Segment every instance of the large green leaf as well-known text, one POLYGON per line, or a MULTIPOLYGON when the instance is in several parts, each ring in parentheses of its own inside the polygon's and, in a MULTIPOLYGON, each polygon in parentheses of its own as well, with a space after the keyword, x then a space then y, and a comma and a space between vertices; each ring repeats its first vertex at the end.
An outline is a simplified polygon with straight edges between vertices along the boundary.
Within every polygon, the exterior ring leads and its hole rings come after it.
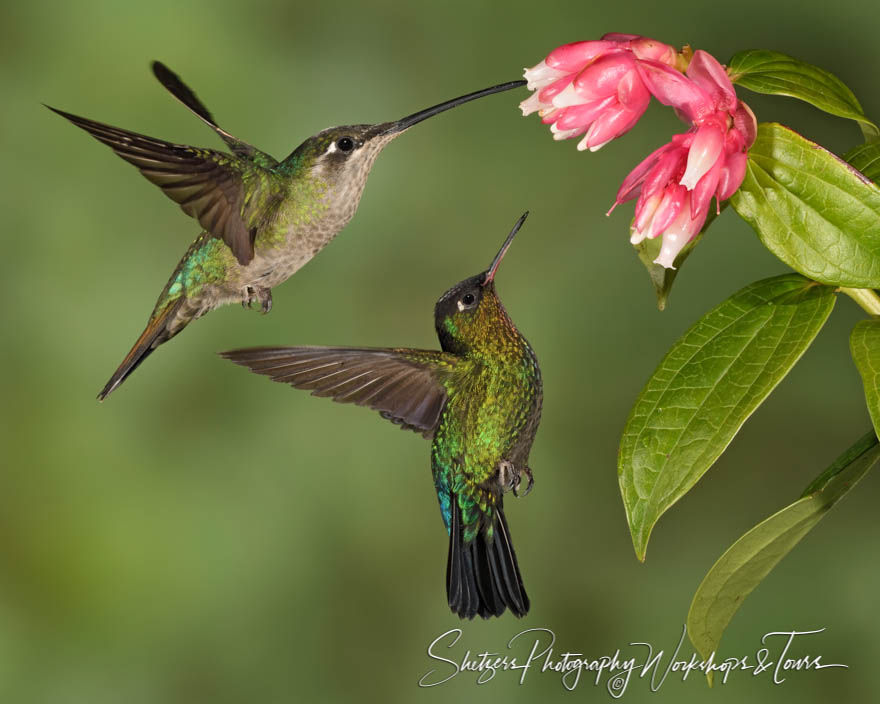
POLYGON ((759 281, 743 289, 706 314, 674 344, 639 395, 627 421, 619 449, 618 469, 621 491, 637 556, 643 561, 651 530, 659 517, 694 485, 725 449, 744 422, 788 372, 817 335, 831 311, 836 298, 833 290, 792 274, 759 281))
POLYGON ((765 50, 748 50, 736 54, 728 63, 728 72, 732 81, 738 85, 759 93, 789 96, 805 101, 826 112, 857 121, 863 130, 866 140, 870 141, 878 138, 880 131, 864 114, 862 107, 850 89, 839 79, 829 72, 781 53, 765 50))
POLYGON ((703 659, 716 652, 725 629, 744 600, 778 563, 815 525, 835 503, 847 493, 880 458, 880 445, 875 434, 871 431, 849 449, 808 486, 800 499, 760 523, 737 540, 718 560, 703 579, 692 601, 687 620, 687 629, 691 640, 703 659))
POLYGON ((750 150, 745 178, 740 188, 731 198, 732 208, 754 228, 764 245, 790 267, 810 278, 830 285, 860 288, 880 288, 880 188, 844 161, 819 145, 776 123, 759 124, 757 139, 750 150))
POLYGON ((880 142, 870 142, 858 146, 853 149, 844 156, 844 159, 861 172, 865 176, 876 183, 880 180, 880 142))
POLYGON ((880 436, 880 319, 861 320, 854 328, 850 337, 850 343, 851 353, 863 381, 866 400, 869 412, 876 432, 880 436))

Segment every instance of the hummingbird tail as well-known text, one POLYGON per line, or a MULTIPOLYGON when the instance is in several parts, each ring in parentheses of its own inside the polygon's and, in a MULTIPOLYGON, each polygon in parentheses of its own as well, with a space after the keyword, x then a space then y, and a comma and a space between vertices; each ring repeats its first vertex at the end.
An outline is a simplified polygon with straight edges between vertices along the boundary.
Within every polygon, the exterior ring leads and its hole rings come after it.
POLYGON ((97 397, 101 402, 112 392, 160 345, 168 340, 182 330, 185 324, 179 326, 172 332, 169 327, 184 300, 182 296, 169 304, 157 314, 152 315, 147 326, 117 369, 97 397))
POLYGON ((483 528, 468 542, 464 541, 461 510, 454 494, 452 500, 453 513, 450 528, 449 553, 447 567, 447 595, 450 608, 462 618, 472 619, 476 614, 485 619, 500 615, 508 608, 516 617, 522 617, 528 612, 530 604, 523 584, 503 510, 500 501, 494 508, 491 538, 483 528))

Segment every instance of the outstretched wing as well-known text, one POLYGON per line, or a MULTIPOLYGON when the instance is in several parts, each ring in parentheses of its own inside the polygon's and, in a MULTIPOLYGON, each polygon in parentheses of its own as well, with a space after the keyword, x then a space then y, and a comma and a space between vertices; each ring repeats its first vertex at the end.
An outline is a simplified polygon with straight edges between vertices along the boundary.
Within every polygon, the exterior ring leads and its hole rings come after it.
POLYGON ((419 431, 428 438, 436 428, 447 397, 442 380, 449 375, 457 362, 457 357, 441 352, 394 348, 265 347, 236 350, 220 353, 223 357, 279 382, 287 383, 296 388, 312 390, 312 395, 332 398, 338 402, 354 403, 379 411, 382 416, 405 428, 419 431))
POLYGON ((253 245, 258 225, 267 216, 281 189, 279 178, 271 171, 246 158, 211 150, 170 143, 76 116, 50 107, 54 111, 113 149, 120 157, 137 167, 146 178, 157 185, 189 215, 197 219, 204 229, 227 244, 241 264, 248 264, 253 257, 253 245))
POLYGON ((154 75, 171 94, 215 131, 226 143, 234 154, 247 158, 266 168, 273 168, 278 165, 277 160, 253 146, 234 136, 219 126, 207 108, 195 94, 193 90, 186 85, 179 76, 161 62, 155 60, 151 65, 154 75))

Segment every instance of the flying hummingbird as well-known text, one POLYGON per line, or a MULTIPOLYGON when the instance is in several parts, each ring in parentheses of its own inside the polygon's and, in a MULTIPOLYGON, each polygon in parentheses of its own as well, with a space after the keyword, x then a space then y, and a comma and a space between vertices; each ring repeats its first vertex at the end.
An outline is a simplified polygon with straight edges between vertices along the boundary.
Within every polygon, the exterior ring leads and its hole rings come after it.
POLYGON ((488 269, 451 287, 435 304, 435 325, 442 351, 395 348, 269 347, 225 351, 220 355, 257 373, 334 400, 368 406, 392 422, 432 438, 431 458, 433 478, 449 540, 447 571, 447 597, 451 610, 463 618, 500 616, 508 607, 515 616, 525 616, 529 606, 503 510, 503 494, 511 489, 518 496, 523 476, 528 480, 523 493, 530 491, 533 481, 527 458, 539 423, 542 404, 542 383, 538 363, 532 348, 511 321, 495 291, 495 276, 502 258, 528 213, 521 216, 488 269))
POLYGON ((162 85, 217 133, 232 153, 169 143, 50 108, 113 149, 121 157, 138 168, 147 179, 157 185, 189 215, 197 219, 203 230, 186 252, 159 297, 143 333, 97 397, 100 401, 119 386, 154 349, 180 332, 187 324, 223 304, 236 302, 268 312, 272 304, 271 289, 286 280, 326 246, 353 217, 375 159, 387 144, 412 126, 439 113, 475 99, 524 85, 523 80, 501 84, 456 98, 392 122, 331 127, 306 140, 281 162, 222 129, 196 95, 177 75, 160 62, 152 62, 153 72, 162 85))

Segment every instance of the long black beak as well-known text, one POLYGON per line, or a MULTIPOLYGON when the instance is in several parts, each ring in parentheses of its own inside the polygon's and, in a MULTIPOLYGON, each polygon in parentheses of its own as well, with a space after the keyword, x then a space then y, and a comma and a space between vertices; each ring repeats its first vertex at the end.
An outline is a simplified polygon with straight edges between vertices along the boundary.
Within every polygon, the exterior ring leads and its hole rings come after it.
POLYGON ((494 278, 501 261, 505 255, 515 236, 529 215, 529 211, 525 211, 516 223, 499 251, 493 260, 485 276, 482 286, 488 285, 494 278))
POLYGON ((526 80, 518 80, 483 89, 439 104, 423 110, 389 124, 384 131, 385 134, 397 134, 426 119, 445 111, 463 104, 486 96, 520 87, 526 84, 526 80))

